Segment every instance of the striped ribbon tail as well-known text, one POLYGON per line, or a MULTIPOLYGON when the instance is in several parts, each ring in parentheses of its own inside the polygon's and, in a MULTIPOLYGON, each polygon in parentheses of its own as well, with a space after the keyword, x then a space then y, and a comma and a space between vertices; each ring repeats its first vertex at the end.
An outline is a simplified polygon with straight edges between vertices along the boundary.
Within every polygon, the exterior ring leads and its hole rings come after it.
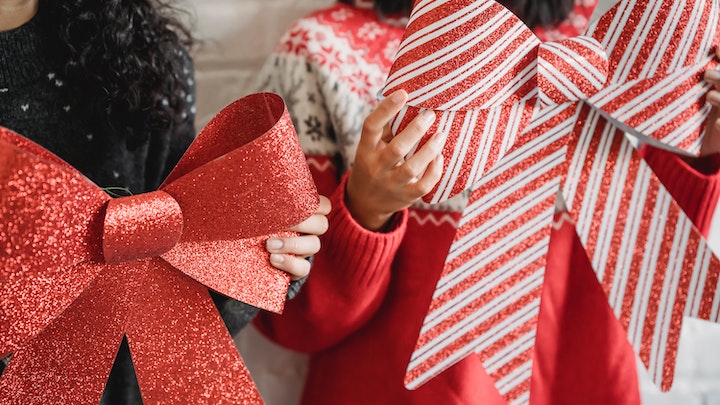
POLYGON ((405 381, 409 388, 415 388, 472 353, 478 353, 489 374, 496 380, 498 389, 512 403, 528 403, 530 378, 537 319, 551 225, 561 176, 565 169, 566 143, 573 128, 577 105, 570 103, 543 111, 547 118, 543 124, 528 128, 515 147, 491 171, 472 187, 470 200, 463 214, 410 363, 405 381))
POLYGON ((597 111, 591 111, 587 119, 586 129, 570 142, 568 153, 570 163, 563 193, 576 222, 577 231, 609 300, 610 305, 626 330, 631 343, 655 382, 664 390, 668 390, 672 383, 678 343, 683 315, 716 319, 720 300, 718 296, 718 274, 720 264, 694 226, 642 159, 624 133, 608 122, 597 111))

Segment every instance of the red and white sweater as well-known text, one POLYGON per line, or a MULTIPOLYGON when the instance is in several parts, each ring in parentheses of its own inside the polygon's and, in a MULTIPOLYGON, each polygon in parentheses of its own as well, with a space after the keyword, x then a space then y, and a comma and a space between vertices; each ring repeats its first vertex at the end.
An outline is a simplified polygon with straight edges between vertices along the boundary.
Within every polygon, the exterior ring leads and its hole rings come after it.
MULTIPOLYGON (((287 348, 311 354, 302 403, 308 405, 337 404, 505 404, 507 399, 501 397, 477 356, 468 357, 416 390, 408 392, 402 381, 465 201, 463 195, 433 207, 420 203, 397 214, 386 233, 369 232, 354 221, 344 203, 346 172, 351 168, 363 121, 376 105, 376 93, 382 86, 403 33, 401 21, 380 20, 372 9, 337 5, 302 18, 289 28, 262 70, 260 89, 279 93, 285 99, 320 192, 331 197, 330 229, 322 238, 323 248, 314 260, 311 275, 297 298, 288 302, 283 315, 261 314, 254 323, 264 334, 287 348)), ((584 255, 571 223, 567 223, 551 237, 550 255, 560 259, 549 262, 547 273, 556 275, 544 288, 539 322, 545 325, 537 341, 532 384, 532 403, 556 404, 566 400, 583 398, 583 403, 639 404, 635 357, 588 263, 584 272, 576 269, 584 255), (605 335, 587 327, 589 318, 608 330, 605 335), (612 336, 610 345, 596 340, 598 336, 612 336), (572 302, 573 311, 564 311, 561 303, 572 302), (556 379, 558 369, 568 370, 562 379, 556 379)), ((585 23, 595 5, 579 0, 573 19, 585 23)), ((565 24, 563 35, 573 35, 577 29, 565 24)), ((518 388, 517 392, 527 392, 527 386, 518 388)))

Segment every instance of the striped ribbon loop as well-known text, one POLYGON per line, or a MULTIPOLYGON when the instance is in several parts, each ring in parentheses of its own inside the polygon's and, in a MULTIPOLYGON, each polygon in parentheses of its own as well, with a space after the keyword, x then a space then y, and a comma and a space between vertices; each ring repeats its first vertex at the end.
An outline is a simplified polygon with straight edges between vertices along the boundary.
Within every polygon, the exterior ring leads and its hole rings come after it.
POLYGON ((567 171, 566 153, 569 140, 579 111, 573 102, 543 110, 544 122, 540 125, 532 124, 505 158, 473 187, 431 303, 406 375, 406 386, 415 388, 473 352, 478 353, 489 374, 496 380, 499 391, 511 402, 527 403, 538 313, 552 218, 562 174, 567 171))

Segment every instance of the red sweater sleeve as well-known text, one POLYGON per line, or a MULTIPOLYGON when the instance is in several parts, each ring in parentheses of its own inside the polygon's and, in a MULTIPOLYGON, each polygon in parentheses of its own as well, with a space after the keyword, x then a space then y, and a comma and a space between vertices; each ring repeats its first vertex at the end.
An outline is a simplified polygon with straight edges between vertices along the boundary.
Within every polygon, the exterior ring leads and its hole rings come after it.
POLYGON ((702 234, 707 237, 709 233, 714 213, 720 197, 720 153, 700 158, 684 158, 674 153, 647 145, 643 145, 638 151, 656 174, 668 191, 702 234))
MULTIPOLYGON (((407 210, 397 212, 386 232, 382 233, 369 231, 357 224, 348 211, 344 201, 347 173, 330 197, 333 209, 328 217, 330 225, 327 233, 321 239, 323 249, 314 257, 312 269, 307 281, 298 295, 287 303, 283 315, 263 313, 255 319, 255 325, 267 336, 282 345, 294 350, 311 353, 323 350, 336 344, 355 331, 371 318, 384 298, 389 283, 392 263, 406 230, 407 220, 407 210)), ((322 193, 328 179, 315 178, 322 193)))

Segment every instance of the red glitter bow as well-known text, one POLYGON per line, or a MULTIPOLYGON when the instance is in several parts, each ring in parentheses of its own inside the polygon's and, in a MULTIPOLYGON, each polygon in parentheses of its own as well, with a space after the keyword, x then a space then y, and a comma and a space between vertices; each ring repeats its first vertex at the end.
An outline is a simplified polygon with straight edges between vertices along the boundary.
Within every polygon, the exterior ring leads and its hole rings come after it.
POLYGON ((14 354, 0 381, 0 403, 44 404, 49 403, 98 403, 123 334, 127 336, 144 403, 263 403, 212 301, 206 287, 243 302, 277 312, 282 310, 289 280, 288 275, 271 267, 263 243, 271 235, 291 235, 286 229, 310 216, 318 207, 319 199, 282 98, 266 92, 242 98, 222 110, 202 131, 157 192, 113 199, 56 156, 13 132, 0 128, 0 247, 4 254, 0 258, 0 355, 14 354))
POLYGON ((408 368, 406 383, 413 389, 473 352, 478 353, 501 393, 512 403, 527 403, 537 317, 556 195, 561 190, 602 286, 636 350, 657 383, 669 389, 683 314, 716 321, 720 301, 714 300, 720 266, 700 234, 637 153, 624 131, 660 146, 696 150, 709 107, 702 104, 709 85, 701 82, 703 71, 715 65, 712 51, 718 39, 718 2, 711 0, 692 2, 622 0, 581 37, 543 45, 517 17, 494 1, 417 0, 383 95, 402 88, 409 91, 409 105, 394 119, 393 130, 400 130, 423 109, 439 110, 434 129, 448 133, 443 177, 425 201, 440 202, 468 188, 471 193, 408 368))

